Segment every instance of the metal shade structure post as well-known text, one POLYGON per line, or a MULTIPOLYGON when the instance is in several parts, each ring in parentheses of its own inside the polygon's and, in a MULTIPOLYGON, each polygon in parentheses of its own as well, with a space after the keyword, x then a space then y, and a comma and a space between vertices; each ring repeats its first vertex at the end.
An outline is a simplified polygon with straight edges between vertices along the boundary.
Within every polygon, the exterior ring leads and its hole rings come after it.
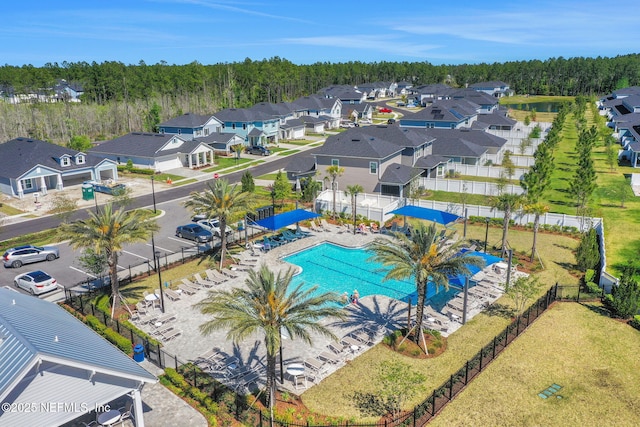
POLYGON ((161 268, 159 256, 159 251, 156 251, 154 237, 153 233, 151 238, 152 242, 152 248, 154 260, 154 266, 158 274, 159 286, 160 293, 161 311, 163 313, 165 313, 165 308, 163 288, 162 280, 161 275, 161 268))
POLYGON ((466 324, 467 316, 468 294, 469 282, 469 277, 465 276, 464 290, 463 299, 463 303, 462 324, 466 324))
POLYGON ((484 250, 485 255, 487 252, 488 234, 488 231, 490 219, 491 218, 487 217, 485 218, 486 226, 485 235, 484 250))
POLYGON ((511 274, 512 263, 513 253, 513 249, 509 249, 508 252, 509 256, 508 257, 508 263, 506 280, 506 284, 507 288, 510 284, 511 274))
POLYGON ((156 213, 156 202, 154 184, 154 177, 153 175, 151 176, 152 192, 153 208, 153 212, 156 213))

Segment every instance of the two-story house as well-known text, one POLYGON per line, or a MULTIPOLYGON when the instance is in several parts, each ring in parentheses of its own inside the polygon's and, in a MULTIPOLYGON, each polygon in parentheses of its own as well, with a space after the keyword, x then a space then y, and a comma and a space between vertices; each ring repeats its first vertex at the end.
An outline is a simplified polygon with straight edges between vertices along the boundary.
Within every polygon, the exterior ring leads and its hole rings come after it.
POLYGON ((470 84, 468 87, 474 90, 484 92, 492 96, 499 98, 504 96, 508 96, 511 94, 511 90, 509 84, 501 81, 489 81, 485 82, 481 82, 470 84))
POLYGON ((414 113, 408 113, 400 119, 400 126, 404 127, 425 128, 456 129, 467 127, 471 127, 478 117, 480 106, 466 99, 447 99, 434 102, 430 105, 422 110, 414 113))
POLYGON ((262 111, 243 108, 228 108, 216 112, 214 116, 222 125, 222 131, 235 133, 242 138, 251 146, 256 146, 265 145, 268 143, 278 143, 280 136, 280 128, 279 130, 280 119, 262 111))
POLYGON ((213 133, 220 132, 223 124, 211 115, 202 115, 190 113, 185 113, 183 115, 173 118, 158 125, 158 131, 162 134, 172 134, 179 135, 182 140, 190 140, 201 137, 205 137, 213 133))

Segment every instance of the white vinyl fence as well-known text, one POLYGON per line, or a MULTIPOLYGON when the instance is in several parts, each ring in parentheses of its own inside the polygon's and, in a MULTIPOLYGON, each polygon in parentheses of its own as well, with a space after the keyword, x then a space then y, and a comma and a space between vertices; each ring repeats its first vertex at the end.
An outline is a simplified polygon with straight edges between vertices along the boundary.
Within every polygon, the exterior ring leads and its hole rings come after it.
MULTIPOLYGON (((504 168, 497 166, 466 165, 466 164, 454 163, 448 168, 457 172, 463 175, 475 176, 482 177, 499 178, 504 170, 504 168)), ((528 169, 520 168, 515 169, 514 179, 520 179, 522 175, 528 171, 528 169)))
MULTIPOLYGON (((423 187, 428 190, 475 194, 490 196, 498 195, 499 191, 497 185, 493 183, 439 178, 420 178, 419 182, 419 186, 423 187)), ((504 187, 503 192, 514 194, 523 194, 524 190, 518 185, 508 184, 504 187)))

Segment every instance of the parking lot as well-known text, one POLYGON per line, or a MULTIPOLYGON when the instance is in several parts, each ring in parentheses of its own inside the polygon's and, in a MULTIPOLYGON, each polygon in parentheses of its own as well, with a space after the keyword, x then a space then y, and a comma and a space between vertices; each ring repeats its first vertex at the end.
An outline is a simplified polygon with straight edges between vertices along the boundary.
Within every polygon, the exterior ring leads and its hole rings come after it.
MULTIPOLYGON (((165 264, 165 256, 174 253, 180 253, 186 256, 209 249, 213 245, 220 245, 220 239, 215 236, 213 242, 199 245, 192 241, 176 237, 175 232, 177 226, 190 223, 192 215, 183 205, 183 200, 175 200, 156 205, 162 213, 157 220, 160 229, 150 241, 126 246, 120 254, 118 261, 118 268, 126 277, 130 268, 143 264, 147 264, 149 269, 153 269, 154 259, 153 245, 157 255, 165 264)), ((56 279, 60 285, 67 288, 72 287, 81 282, 94 279, 95 275, 89 274, 77 259, 82 255, 82 250, 74 250, 65 242, 56 244, 60 251, 60 257, 56 260, 50 262, 46 261, 24 265, 17 269, 0 267, 0 286, 9 286, 13 288, 14 277, 25 272, 36 270, 43 270, 56 279)), ((44 294, 40 297, 49 299, 52 295, 44 294)), ((230 238, 238 237, 236 231, 230 238)), ((21 288, 18 292, 25 292, 21 288)))

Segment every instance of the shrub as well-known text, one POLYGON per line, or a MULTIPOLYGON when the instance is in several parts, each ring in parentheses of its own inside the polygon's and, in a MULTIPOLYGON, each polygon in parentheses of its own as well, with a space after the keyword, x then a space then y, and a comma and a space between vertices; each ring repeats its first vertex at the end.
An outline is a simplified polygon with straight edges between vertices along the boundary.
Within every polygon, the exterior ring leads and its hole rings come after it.
POLYGON ((99 321, 99 319, 94 316, 88 315, 86 318, 86 323, 93 329, 98 333, 120 349, 127 354, 131 354, 133 346, 132 342, 128 339, 123 337, 112 329, 107 327, 99 321))
POLYGON ((635 328, 639 330, 640 330, 640 315, 635 315, 633 319, 630 321, 630 325, 635 328))

